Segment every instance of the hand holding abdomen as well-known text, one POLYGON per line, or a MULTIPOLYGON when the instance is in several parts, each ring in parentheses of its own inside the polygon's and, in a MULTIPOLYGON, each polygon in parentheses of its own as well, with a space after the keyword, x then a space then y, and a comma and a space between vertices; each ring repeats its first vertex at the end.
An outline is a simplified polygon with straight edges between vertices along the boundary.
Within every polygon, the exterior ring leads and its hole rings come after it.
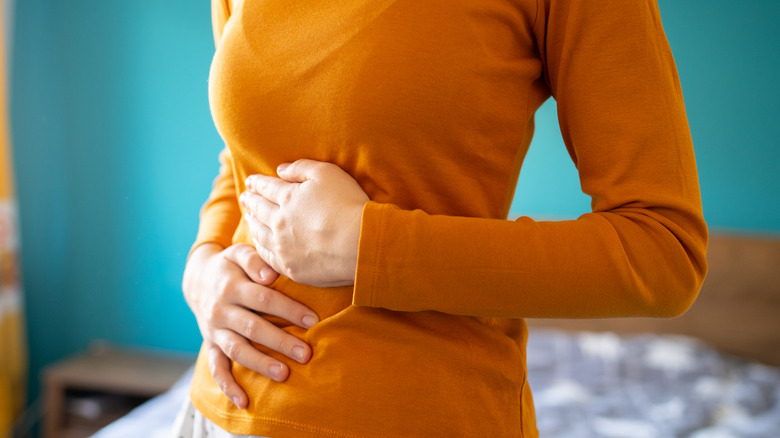
POLYGON ((246 394, 233 377, 230 364, 231 360, 277 381, 284 381, 289 373, 287 365, 259 351, 251 342, 263 345, 301 363, 307 363, 311 356, 311 349, 306 343, 271 323, 263 315, 277 316, 301 327, 309 328, 318 322, 318 316, 312 310, 277 291, 268 287, 278 276, 258 255, 250 245, 238 244, 225 249, 216 244, 208 243, 196 248, 188 259, 183 281, 183 288, 186 300, 195 315, 200 330, 209 353, 209 365, 212 376, 224 393, 240 408, 247 406, 248 402, 246 394))
POLYGON ((278 171, 279 177, 252 175, 246 181, 247 191, 241 195, 241 203, 245 208, 244 218, 247 222, 260 256, 279 273, 297 282, 313 286, 328 287, 349 285, 354 284, 362 210, 369 198, 356 181, 343 170, 334 164, 303 159, 288 165, 280 165, 278 171))

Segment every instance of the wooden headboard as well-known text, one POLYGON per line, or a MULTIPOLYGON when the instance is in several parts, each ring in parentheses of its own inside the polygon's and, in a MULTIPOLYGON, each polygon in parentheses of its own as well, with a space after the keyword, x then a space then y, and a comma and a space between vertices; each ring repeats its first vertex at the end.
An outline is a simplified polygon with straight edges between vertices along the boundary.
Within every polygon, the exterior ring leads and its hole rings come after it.
POLYGON ((780 367, 780 237, 765 238, 728 235, 713 235, 710 239, 708 254, 709 272, 697 300, 688 312, 682 316, 674 319, 638 318, 581 320, 548 320, 542 319, 528 320, 529 327, 551 327, 570 330, 609 331, 625 333, 647 332, 681 334, 698 338, 723 351, 780 367))

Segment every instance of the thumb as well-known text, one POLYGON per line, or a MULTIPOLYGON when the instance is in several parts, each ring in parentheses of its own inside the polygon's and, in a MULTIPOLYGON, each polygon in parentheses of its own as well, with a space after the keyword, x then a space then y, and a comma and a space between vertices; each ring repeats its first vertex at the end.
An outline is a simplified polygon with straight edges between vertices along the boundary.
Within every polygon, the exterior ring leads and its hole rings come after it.
POLYGON ((315 174, 318 168, 321 163, 317 161, 306 159, 301 159, 291 163, 286 163, 280 164, 277 168, 277 173, 280 178, 288 182, 294 182, 301 183, 315 178, 315 174))

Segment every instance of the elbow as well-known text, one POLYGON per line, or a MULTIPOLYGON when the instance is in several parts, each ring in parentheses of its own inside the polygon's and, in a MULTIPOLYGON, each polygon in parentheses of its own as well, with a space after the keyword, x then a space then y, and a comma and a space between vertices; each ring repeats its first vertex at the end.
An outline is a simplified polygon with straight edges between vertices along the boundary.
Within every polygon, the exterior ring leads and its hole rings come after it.
POLYGON ((676 206, 666 203, 672 206, 649 208, 625 208, 606 216, 612 223, 620 238, 624 269, 623 286, 632 292, 628 293, 633 306, 631 316, 671 318, 683 315, 694 305, 707 273, 706 255, 709 238, 708 229, 697 203, 692 203, 676 206))
POLYGON ((647 316, 666 318, 678 317, 686 313, 696 301, 707 273, 706 249, 707 242, 706 238, 695 245, 682 245, 674 252, 661 259, 656 269, 655 281, 644 282, 647 288, 644 301, 647 316))
POLYGON ((691 308, 698 296, 703 282, 704 273, 692 268, 682 273, 678 266, 675 271, 664 270, 659 273, 655 281, 649 281, 640 286, 633 286, 639 291, 636 316, 667 318, 675 318, 683 315, 691 308))
POLYGON ((648 316, 663 318, 675 318, 683 315, 692 307, 698 296, 701 284, 696 285, 695 281, 690 283, 692 284, 671 288, 656 292, 656 298, 653 303, 649 306, 648 316))

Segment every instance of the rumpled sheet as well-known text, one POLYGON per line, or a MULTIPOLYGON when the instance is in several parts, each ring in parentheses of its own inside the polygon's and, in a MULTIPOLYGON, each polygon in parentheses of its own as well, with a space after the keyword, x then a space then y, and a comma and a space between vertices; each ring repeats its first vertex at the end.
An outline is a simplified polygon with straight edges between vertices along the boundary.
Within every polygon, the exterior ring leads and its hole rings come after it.
MULTIPOLYGON (((531 330, 527 358, 529 379, 534 395, 540 437, 571 438, 663 438, 678 437, 701 438, 780 438, 780 369, 746 361, 723 354, 692 338, 666 335, 619 335, 608 333, 569 332, 550 330, 531 330)), ((169 437, 172 423, 189 390, 191 370, 169 391, 149 401, 100 431, 93 438, 169 437)))
POLYGON ((660 437, 723 438, 780 438, 780 369, 746 361, 720 353, 701 342, 688 337, 649 335, 619 336, 612 333, 597 333, 536 330, 530 334, 528 348, 528 364, 529 380, 534 396, 539 430, 542 437, 621 437, 644 438, 660 437))

